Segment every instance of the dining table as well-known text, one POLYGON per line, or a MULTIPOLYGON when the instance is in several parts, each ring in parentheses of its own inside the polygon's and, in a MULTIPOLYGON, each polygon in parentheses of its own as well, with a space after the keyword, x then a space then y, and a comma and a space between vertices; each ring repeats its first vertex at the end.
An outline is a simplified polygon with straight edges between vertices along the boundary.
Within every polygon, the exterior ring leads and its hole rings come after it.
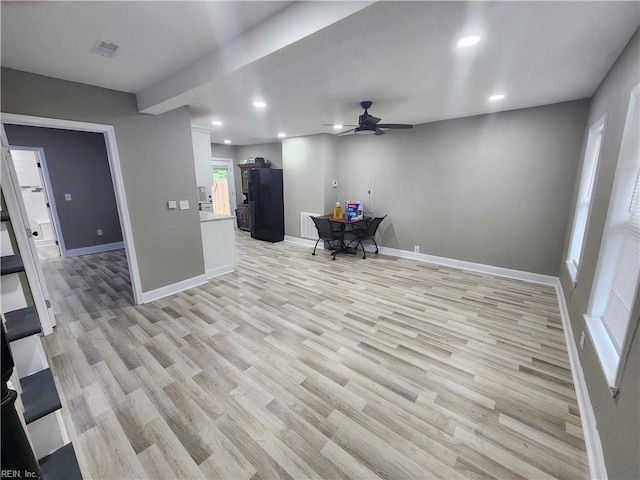
POLYGON ((355 250, 348 247, 345 243, 345 234, 347 230, 347 225, 354 225, 365 221, 365 218, 354 219, 350 219, 344 214, 339 218, 334 217, 333 213, 329 213, 331 214, 322 215, 317 218, 323 219, 327 219, 331 222, 340 226, 340 235, 338 247, 336 247, 336 253, 342 253, 354 255, 357 254, 355 250))

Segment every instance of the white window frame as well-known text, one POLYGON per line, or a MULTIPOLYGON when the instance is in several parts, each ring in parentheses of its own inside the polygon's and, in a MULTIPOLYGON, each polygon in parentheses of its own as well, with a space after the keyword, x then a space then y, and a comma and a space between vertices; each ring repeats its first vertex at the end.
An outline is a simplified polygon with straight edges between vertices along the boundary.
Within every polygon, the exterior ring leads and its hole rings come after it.
POLYGON ((617 395, 632 337, 638 323, 638 315, 634 314, 633 307, 638 301, 638 286, 636 285, 635 296, 631 305, 622 342, 618 344, 603 317, 614 280, 619 259, 622 253, 622 243, 629 227, 630 205, 635 209, 640 207, 640 203, 633 196, 640 173, 640 159, 637 154, 638 128, 637 122, 640 105, 640 83, 632 90, 629 103, 609 206, 607 219, 588 307, 587 313, 584 317, 587 329, 612 395, 617 395))
POLYGON ((584 157, 583 166, 574 215, 566 262, 567 267, 573 283, 576 284, 579 273, 591 208, 591 200, 603 144, 606 122, 606 113, 596 121, 590 128, 584 157))

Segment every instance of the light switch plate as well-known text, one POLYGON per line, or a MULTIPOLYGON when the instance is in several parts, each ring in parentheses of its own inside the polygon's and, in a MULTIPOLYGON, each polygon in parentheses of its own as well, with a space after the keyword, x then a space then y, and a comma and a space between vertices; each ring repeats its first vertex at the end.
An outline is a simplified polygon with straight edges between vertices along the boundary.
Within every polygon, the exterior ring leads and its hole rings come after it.
POLYGON ((169 200, 167 203, 168 207, 168 209, 176 209, 177 207, 177 202, 173 200, 169 200))
POLYGON ((71 201, 72 199, 72 198, 71 194, 68 193, 64 195, 66 201, 71 201))
POLYGON ((180 210, 185 210, 189 209, 189 201, 187 200, 183 200, 179 201, 179 206, 180 210))

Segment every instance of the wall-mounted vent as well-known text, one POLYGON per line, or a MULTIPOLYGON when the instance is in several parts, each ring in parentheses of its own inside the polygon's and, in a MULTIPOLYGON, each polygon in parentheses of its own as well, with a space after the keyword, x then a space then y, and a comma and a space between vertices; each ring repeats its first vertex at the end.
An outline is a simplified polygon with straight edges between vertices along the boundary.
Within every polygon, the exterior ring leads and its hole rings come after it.
POLYGON ((98 40, 94 47, 90 51, 97 54, 105 57, 110 58, 115 54, 120 47, 114 43, 98 40))
POLYGON ((316 239, 318 238, 318 234, 315 225, 310 217, 320 216, 322 214, 303 212, 301 212, 300 220, 301 230, 301 237, 305 238, 316 239))

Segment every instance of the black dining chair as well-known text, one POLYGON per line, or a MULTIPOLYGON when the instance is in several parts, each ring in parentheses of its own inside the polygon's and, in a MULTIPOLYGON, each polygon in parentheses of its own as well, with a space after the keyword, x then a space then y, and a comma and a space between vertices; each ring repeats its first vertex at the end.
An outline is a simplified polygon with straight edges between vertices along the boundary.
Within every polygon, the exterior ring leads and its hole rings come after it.
POLYGON ((386 215, 383 217, 377 217, 359 223, 365 223, 365 226, 355 225, 350 232, 354 237, 350 242, 349 247, 353 242, 357 242, 354 248, 357 250, 359 244, 362 249, 363 253, 363 259, 366 259, 366 252, 362 243, 364 240, 372 240, 376 247, 376 255, 378 252, 378 246, 374 237, 380 224, 386 217, 386 215))
POLYGON ((313 221, 318 232, 318 239, 315 245, 313 250, 312 255, 315 255, 316 249, 318 244, 321 239, 329 243, 329 249, 333 251, 332 258, 334 261, 337 252, 336 248, 331 246, 331 242, 340 241, 341 237, 341 232, 333 229, 333 226, 329 219, 322 219, 315 217, 310 217, 313 221))

